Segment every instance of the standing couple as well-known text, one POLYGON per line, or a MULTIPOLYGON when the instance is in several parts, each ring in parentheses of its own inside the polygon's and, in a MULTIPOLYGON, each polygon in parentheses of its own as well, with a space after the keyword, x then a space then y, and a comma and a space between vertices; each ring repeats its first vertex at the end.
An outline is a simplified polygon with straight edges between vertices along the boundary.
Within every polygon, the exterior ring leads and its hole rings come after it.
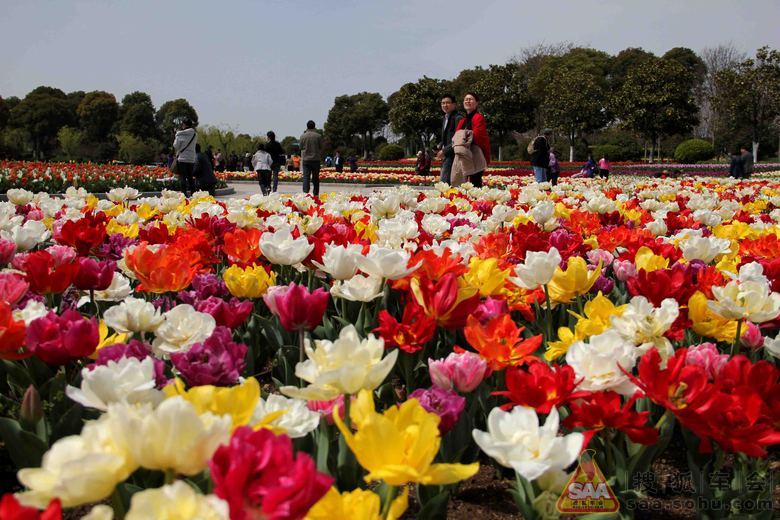
POLYGON ((442 127, 442 141, 436 158, 442 161, 440 180, 453 186, 457 186, 464 182, 470 182, 476 187, 482 187, 482 176, 491 159, 489 138, 484 117, 478 112, 479 100, 477 95, 472 92, 467 92, 463 100, 463 105, 466 112, 465 117, 458 113, 456 98, 450 94, 443 95, 440 101, 442 110, 445 114, 442 127))

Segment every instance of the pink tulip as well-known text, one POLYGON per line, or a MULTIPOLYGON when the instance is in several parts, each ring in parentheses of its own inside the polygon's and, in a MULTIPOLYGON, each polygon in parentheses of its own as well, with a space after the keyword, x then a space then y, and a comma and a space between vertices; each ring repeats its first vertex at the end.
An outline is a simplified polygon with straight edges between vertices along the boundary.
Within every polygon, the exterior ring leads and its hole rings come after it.
POLYGON ((463 393, 468 393, 476 389, 485 378, 489 376, 491 372, 486 361, 477 354, 467 351, 450 353, 446 358, 440 360, 429 359, 429 374, 434 385, 447 390, 454 388, 463 393))
POLYGON ((25 278, 15 273, 8 272, 6 273, 0 273, 0 299, 8 303, 12 306, 19 302, 25 295, 29 289, 29 285, 25 278))
POLYGON ((586 252, 586 255, 588 262, 593 265, 598 265, 600 261, 603 266, 609 266, 614 260, 614 255, 607 251, 602 249, 597 249, 586 252))
POLYGON ((483 324, 486 323, 492 319, 510 312, 509 308, 505 300, 489 297, 479 305, 473 315, 483 324))
POLYGON ((11 260, 16 252, 16 245, 13 241, 2 238, 0 238, 0 265, 6 265, 11 262, 11 260))
POLYGON ((95 318, 86 319, 77 311, 68 309, 59 316, 53 312, 32 321, 27 328, 26 335, 27 348, 44 362, 53 365, 63 365, 72 360, 88 356, 92 354, 98 346, 99 340, 98 324, 95 318))
POLYGON ((54 245, 47 248, 46 251, 50 253, 54 260, 55 266, 69 264, 75 261, 77 256, 77 252, 73 247, 62 245, 54 245))
POLYGON ((729 354, 721 354, 713 343, 707 342, 689 347, 686 356, 686 364, 691 365, 698 366, 704 369, 710 379, 715 379, 723 365, 728 362, 729 354))
POLYGON ((616 278, 624 283, 628 279, 636 276, 637 272, 636 267, 634 263, 628 260, 615 260, 613 264, 613 269, 615 273, 616 278))
POLYGON ((311 292, 304 286, 292 282, 288 287, 265 294, 264 300, 273 314, 278 316, 283 327, 288 331, 311 331, 321 323, 330 299, 330 293, 321 288, 311 292))
POLYGON ((759 326, 753 323, 749 322, 740 340, 742 345, 751 349, 757 349, 763 346, 764 342, 764 338, 760 330, 759 326))

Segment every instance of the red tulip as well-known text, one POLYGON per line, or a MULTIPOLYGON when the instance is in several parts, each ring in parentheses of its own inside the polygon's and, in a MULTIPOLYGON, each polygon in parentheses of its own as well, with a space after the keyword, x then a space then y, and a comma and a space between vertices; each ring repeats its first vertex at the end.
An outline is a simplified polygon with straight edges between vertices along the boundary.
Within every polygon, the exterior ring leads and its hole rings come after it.
POLYGON ((77 250, 80 255, 87 255, 92 250, 104 242, 106 235, 106 229, 108 218, 103 212, 94 213, 90 212, 84 215, 80 220, 69 220, 62 224, 59 228, 54 230, 54 237, 59 243, 72 246, 77 250))
POLYGON ((25 295, 29 289, 29 285, 22 276, 11 272, 0 273, 0 301, 4 301, 11 305, 13 305, 20 301, 25 295))
POLYGON ((62 516, 62 507, 59 499, 53 499, 49 504, 45 511, 41 512, 37 508, 22 506, 12 493, 6 493, 0 501, 0 519, 6 520, 61 520, 62 516))
POLYGON ((621 407, 622 395, 610 391, 593 393, 585 398, 569 402, 570 413, 562 423, 568 428, 583 427, 588 430, 584 432, 586 439, 584 445, 588 444, 593 435, 606 428, 611 428, 625 433, 633 442, 648 445, 656 444, 658 437, 658 431, 655 427, 646 425, 650 412, 638 412, 633 409, 636 397, 630 399, 621 407))
POLYGON ((588 395, 586 391, 574 391, 579 382, 575 381, 574 369, 570 365, 556 366, 551 366, 543 362, 533 362, 525 369, 520 367, 508 368, 505 373, 506 391, 495 391, 492 395, 503 396, 509 399, 509 403, 502 405, 501 409, 508 410, 517 405, 532 407, 539 413, 548 414, 552 407, 558 407, 572 400, 588 395))
POLYGON ((46 250, 32 252, 25 257, 23 267, 26 272, 26 276, 32 290, 40 294, 61 293, 70 286, 78 272, 79 264, 75 262, 61 264, 57 264, 55 257, 46 250))
POLYGON ((419 351, 431 340, 436 330, 436 321, 425 315, 421 307, 413 301, 405 306, 401 322, 397 321, 388 311, 382 310, 379 315, 379 326, 373 330, 384 340, 386 348, 398 347, 405 352, 412 353, 419 351))
POLYGON ((86 320, 78 311, 68 309, 59 316, 53 312, 32 321, 27 328, 26 340, 28 349, 43 361, 53 365, 62 365, 73 359, 87 357, 95 351, 99 342, 99 335, 98 324, 94 317, 86 320))
POLYGON ((257 518, 266 518, 270 520, 285 520, 302 519, 311 507, 325 495, 333 482, 333 478, 317 471, 315 463, 309 455, 301 452, 294 454, 290 438, 285 435, 277 436, 267 429, 254 430, 245 426, 235 430, 229 444, 218 448, 209 464, 211 475, 215 485, 214 494, 228 502, 231 520, 249 520, 257 518))
POLYGON ((0 299, 0 359, 15 360, 30 357, 30 353, 22 351, 25 341, 26 329, 24 321, 18 321, 14 320, 11 308, 7 302, 0 299))
POLYGON ((273 314, 278 316, 283 327, 290 332, 303 330, 310 331, 322 323, 323 316, 327 308, 330 297, 329 293, 320 287, 311 293, 304 285, 292 283, 289 286, 270 291, 264 296, 264 300, 273 314))
POLYGON ((115 261, 98 261, 89 257, 79 257, 77 261, 79 265, 79 269, 73 283, 76 288, 83 290, 106 290, 111 284, 116 267, 115 261))

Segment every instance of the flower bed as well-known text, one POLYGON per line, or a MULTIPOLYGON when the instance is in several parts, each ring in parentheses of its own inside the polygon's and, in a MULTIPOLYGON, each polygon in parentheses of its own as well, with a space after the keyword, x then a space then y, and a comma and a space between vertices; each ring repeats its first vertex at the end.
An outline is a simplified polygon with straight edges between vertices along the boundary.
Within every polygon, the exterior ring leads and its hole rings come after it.
POLYGON ((59 518, 59 508, 84 508, 95 518, 195 517, 212 518, 398 518, 405 514, 428 518, 464 511, 460 483, 471 489, 493 472, 510 485, 515 510, 527 518, 551 518, 558 511, 641 511, 661 501, 652 477, 659 461, 671 459, 691 472, 682 493, 702 516, 722 517, 740 510, 772 517, 771 448, 779 443, 780 276, 780 182, 773 180, 623 178, 616 181, 571 180, 548 192, 533 184, 502 189, 437 188, 423 192, 406 187, 365 194, 345 192, 316 198, 303 194, 217 201, 205 195, 188 200, 173 191, 142 199, 131 189, 112 190, 107 201, 73 189, 62 199, 13 189, 0 207, 0 384, 3 388, 0 461, 16 470, 0 475, 9 493, 0 501, 0 517, 12 517, 23 507, 47 509, 48 518, 59 518))
POLYGON ((169 169, 162 167, 83 163, 34 162, 27 161, 0 161, 0 194, 12 189, 25 189, 38 192, 55 193, 64 193, 68 187, 83 188, 92 193, 105 193, 114 188, 129 187, 142 191, 155 192, 178 182, 169 169))

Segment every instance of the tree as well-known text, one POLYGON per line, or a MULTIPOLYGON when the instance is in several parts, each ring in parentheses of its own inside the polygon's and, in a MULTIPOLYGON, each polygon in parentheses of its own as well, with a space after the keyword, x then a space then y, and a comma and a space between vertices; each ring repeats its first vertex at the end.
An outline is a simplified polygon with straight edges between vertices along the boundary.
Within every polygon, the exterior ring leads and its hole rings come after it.
POLYGON ((106 140, 113 127, 117 120, 119 107, 113 94, 102 91, 93 91, 86 94, 79 104, 77 110, 81 126, 89 139, 95 142, 102 142, 106 140))
POLYGON ((704 62, 694 51, 689 48, 683 47, 675 47, 666 52, 662 57, 664 59, 677 62, 681 65, 692 75, 695 86, 701 85, 707 72, 707 68, 704 62))
POLYGON ((41 86, 28 93, 22 101, 11 110, 11 124, 26 131, 29 135, 32 145, 34 158, 42 159, 53 146, 58 132, 61 127, 72 121, 69 102, 64 92, 59 89, 45 86, 41 86))
POLYGON ((699 101, 700 110, 699 114, 700 124, 697 130, 698 136, 709 137, 714 145, 720 129, 726 127, 724 114, 719 113, 711 101, 718 96, 717 85, 715 79, 718 72, 727 69, 733 69, 747 57, 732 44, 706 48, 702 50, 701 56, 706 68, 706 72, 701 91, 701 97, 699 101))
POLYGON ((755 59, 749 58, 741 62, 733 69, 725 69, 716 74, 717 97, 713 101, 716 107, 734 121, 743 122, 749 129, 752 141, 753 155, 757 160, 760 137, 770 131, 774 120, 780 113, 780 51, 763 47, 757 50, 755 59))
POLYGON ((532 87, 541 101, 541 111, 544 115, 547 126, 553 127, 566 135, 569 143, 569 162, 574 160, 575 139, 583 134, 603 127, 609 118, 605 109, 608 99, 603 73, 600 66, 590 66, 580 57, 567 55, 559 58, 552 58, 546 61, 536 78, 532 87))
POLYGON ((155 115, 155 121, 163 143, 172 142, 175 131, 175 127, 174 120, 181 117, 188 117, 192 122, 195 128, 198 124, 198 117, 195 110, 186 99, 180 98, 174 100, 165 102, 158 110, 155 115))
POLYGON ((388 97, 390 127, 397 133, 414 137, 414 141, 420 143, 427 148, 436 134, 441 132, 443 114, 440 107, 440 99, 446 92, 446 81, 430 78, 425 76, 414 83, 406 83, 399 90, 388 97))
POLYGON ((5 101, 0 96, 0 129, 4 128, 7 124, 10 117, 10 110, 5 101))
POLYGON ((293 136, 285 136, 280 142, 280 143, 286 154, 291 155, 300 153, 299 142, 298 138, 293 136))
POLYGON ((334 105, 329 112, 324 128, 326 136, 335 144, 349 144, 353 142, 353 137, 359 136, 358 142, 366 156, 373 148, 373 134, 381 130, 388 122, 388 105, 379 93, 362 92, 358 94, 338 96, 334 101, 334 105))
POLYGON ((526 84, 520 73, 520 68, 512 63, 503 65, 491 65, 474 84, 473 89, 478 95, 481 100, 479 109, 486 119, 488 130, 496 136, 499 147, 498 160, 502 160, 502 146, 511 131, 528 129, 532 123, 534 106, 526 84))
POLYGON ((157 130, 155 122, 155 110, 150 96, 144 92, 135 91, 123 97, 119 111, 119 129, 120 133, 128 133, 142 139, 151 139, 157 137, 157 130))
POLYGON ((10 111, 21 102, 20 98, 16 96, 10 96, 4 100, 7 107, 9 111, 10 111))
POLYGON ((84 141, 84 134, 81 130, 72 127, 64 126, 58 131, 57 136, 60 148, 69 161, 80 157, 81 151, 81 147, 84 141))
POLYGON ((629 70, 624 83, 612 100, 613 109, 623 126, 630 128, 650 141, 650 159, 652 162, 655 143, 662 135, 674 134, 686 132, 696 124, 697 108, 693 100, 691 85, 692 78, 689 72, 677 62, 656 58, 644 62, 629 70))
POLYGON ((621 88, 629 72, 640 65, 656 59, 655 55, 641 48, 629 47, 621 51, 612 59, 610 79, 611 88, 615 93, 621 88))
POLYGON ((143 139, 135 135, 125 132, 123 132, 116 136, 119 144, 118 153, 120 160, 133 164, 146 164, 154 161, 156 155, 157 147, 153 140, 147 139, 143 139))
POLYGON ((449 93, 455 95, 459 103, 461 103, 467 92, 474 90, 475 85, 483 76, 487 70, 479 66, 472 69, 466 69, 461 71, 456 78, 451 81, 448 86, 449 93))

